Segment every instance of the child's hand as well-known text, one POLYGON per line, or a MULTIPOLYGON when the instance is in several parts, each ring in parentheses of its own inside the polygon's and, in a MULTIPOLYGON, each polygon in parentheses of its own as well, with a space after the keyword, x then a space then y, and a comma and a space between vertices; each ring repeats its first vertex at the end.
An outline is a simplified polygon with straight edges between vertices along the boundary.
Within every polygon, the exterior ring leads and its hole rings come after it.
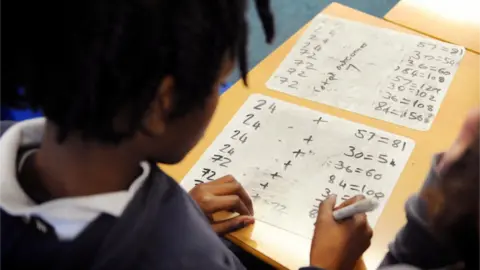
POLYGON ((219 234, 227 233, 254 223, 252 202, 249 196, 241 184, 236 181, 233 177, 229 175, 207 183, 198 185, 189 192, 191 196, 197 203, 210 220, 214 231, 219 234), (217 222, 213 221, 212 214, 221 211, 238 212, 240 215, 227 220, 217 222))
MULTIPOLYGON (((320 204, 311 248, 310 259, 310 265, 330 270, 350 270, 354 269, 356 263, 366 249, 370 246, 370 242, 373 232, 369 225, 365 214, 358 214, 350 218, 338 222, 334 220, 333 215, 336 200, 336 196, 331 196, 320 204)), ((348 200, 337 208, 342 208, 364 198, 363 196, 357 196, 348 200)))

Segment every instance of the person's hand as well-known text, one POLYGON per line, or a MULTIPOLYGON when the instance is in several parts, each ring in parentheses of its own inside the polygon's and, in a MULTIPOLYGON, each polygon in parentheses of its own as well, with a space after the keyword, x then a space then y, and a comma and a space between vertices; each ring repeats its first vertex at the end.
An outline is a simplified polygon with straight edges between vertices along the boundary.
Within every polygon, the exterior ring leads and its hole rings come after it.
POLYGON ((336 196, 332 195, 320 204, 310 253, 310 265, 329 270, 350 270, 354 269, 356 263, 366 249, 370 246, 370 242, 373 232, 369 225, 365 214, 357 214, 350 218, 340 221, 335 221, 333 214, 334 209, 338 209, 354 203, 364 198, 364 196, 356 196, 342 203, 339 207, 335 208, 336 196))
POLYGON ((216 233, 221 234, 227 233, 244 227, 254 223, 253 213, 254 214, 252 202, 249 196, 240 183, 236 181, 234 177, 228 175, 216 180, 206 183, 198 185, 189 192, 191 196, 197 203, 210 220, 213 229, 216 233), (223 221, 215 222, 212 217, 213 214, 220 211, 238 212, 239 216, 223 221))
POLYGON ((480 107, 471 111, 468 115, 463 125, 459 135, 456 140, 443 156, 436 169, 439 174, 445 174, 465 153, 469 149, 477 150, 479 140, 480 118, 480 107))

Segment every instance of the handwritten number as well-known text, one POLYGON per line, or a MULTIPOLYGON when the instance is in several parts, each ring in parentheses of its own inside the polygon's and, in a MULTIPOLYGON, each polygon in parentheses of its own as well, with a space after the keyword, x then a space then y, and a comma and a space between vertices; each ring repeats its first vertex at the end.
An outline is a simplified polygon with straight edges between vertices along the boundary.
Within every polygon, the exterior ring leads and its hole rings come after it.
POLYGON ((375 110, 382 110, 384 106, 385 107, 387 104, 387 102, 379 102, 377 107, 375 107, 375 110))
POLYGON ((247 117, 243 122, 243 124, 247 125, 251 125, 247 122, 254 117, 254 114, 249 114, 245 117, 247 117))
POLYGON ((444 75, 449 75, 452 74, 448 71, 444 69, 446 68, 441 68, 437 71, 441 74, 444 75))
POLYGON ((284 77, 278 77, 280 81, 281 84, 283 84, 287 82, 288 80, 288 78, 284 77))
POLYGON ((386 164, 384 163, 388 163, 388 160, 385 158, 389 157, 385 154, 380 154, 378 158, 378 162, 381 163, 386 164))
POLYGON ((246 133, 242 133, 244 134, 240 135, 241 132, 240 130, 235 130, 233 135, 232 135, 231 139, 236 140, 238 140, 243 143, 242 144, 246 142, 248 138, 246 133), (239 138, 238 135, 239 135, 241 136, 239 138))
POLYGON ((349 146, 349 148, 350 154, 346 153, 343 154, 348 157, 353 157, 355 154, 355 147, 351 146, 349 146))
POLYGON ((232 146, 229 144, 224 144, 224 146, 221 150, 220 148, 220 152, 221 152, 225 153, 225 149, 226 150, 232 146))
POLYGON ((220 163, 220 166, 224 167, 228 167, 227 164, 231 163, 231 159, 227 158, 228 157, 223 157, 223 161, 224 162, 220 163))
POLYGON ((288 86, 289 88, 298 89, 297 87, 298 83, 298 81, 291 81, 293 82, 289 85, 288 86))
POLYGON ((306 69, 311 70, 317 70, 313 67, 315 66, 310 62, 306 62, 306 69))
POLYGON ((358 132, 354 134, 357 138, 362 139, 364 138, 364 134, 362 134, 367 132, 367 130, 358 129, 357 131, 358 132))
POLYGON ((210 175, 205 178, 210 181, 215 180, 215 178, 214 178, 216 174, 216 172, 210 169, 206 168, 205 167, 202 171, 202 177, 204 177, 210 173, 210 175))
POLYGON ((257 100, 257 104, 258 103, 254 108, 256 110, 261 110, 261 107, 265 105, 267 102, 266 100, 260 99, 262 100, 257 100))
POLYGON ((398 148, 399 144, 403 141, 399 140, 394 140, 393 145, 392 143, 392 147, 397 148, 398 148))
POLYGON ((230 144, 224 144, 224 146, 221 150, 220 148, 220 152, 230 154, 228 155, 233 155, 234 153, 234 149, 233 147, 232 149, 230 144))
POLYGON ((341 170, 344 168, 345 168, 344 163, 343 161, 338 161, 338 162, 335 166, 336 169, 341 170))
POLYGON ((421 47, 422 48, 426 46, 426 45, 431 47, 431 50, 433 50, 437 47, 436 46, 435 44, 432 44, 424 42, 419 42, 417 45, 417 47, 421 47))
POLYGON ((302 64, 303 64, 303 60, 294 60, 294 63, 298 66, 302 64))
POLYGON ((232 139, 236 139, 236 138, 240 133, 240 131, 239 130, 235 130, 234 133, 234 135, 230 138, 232 139))
POLYGON ((269 109, 272 114, 275 110, 276 108, 276 107, 275 103, 274 103, 270 105, 268 109, 269 109))
POLYGON ((281 212, 287 208, 286 206, 276 202, 272 202, 270 203, 274 205, 273 209, 281 212))
POLYGON ((420 51, 414 51, 415 55, 414 59, 419 60, 420 58, 420 51))

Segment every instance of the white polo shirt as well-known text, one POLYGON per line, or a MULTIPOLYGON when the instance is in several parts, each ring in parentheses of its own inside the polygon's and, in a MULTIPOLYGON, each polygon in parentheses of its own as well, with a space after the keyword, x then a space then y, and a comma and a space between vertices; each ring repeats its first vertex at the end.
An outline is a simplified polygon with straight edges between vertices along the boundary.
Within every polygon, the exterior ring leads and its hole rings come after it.
POLYGON ((18 165, 16 163, 18 150, 21 146, 32 145, 39 145, 43 135, 46 118, 37 118, 18 123, 9 128, 0 139, 0 207, 10 215, 28 218, 33 215, 40 217, 47 222, 54 228, 57 235, 61 240, 72 240, 78 235, 93 221, 101 214, 104 213, 119 217, 135 194, 147 178, 151 169, 149 163, 145 161, 140 163, 142 174, 134 180, 128 190, 87 196, 56 199, 37 205, 23 190, 17 181, 17 174, 27 157, 35 152, 35 150, 29 151, 22 156, 18 165))

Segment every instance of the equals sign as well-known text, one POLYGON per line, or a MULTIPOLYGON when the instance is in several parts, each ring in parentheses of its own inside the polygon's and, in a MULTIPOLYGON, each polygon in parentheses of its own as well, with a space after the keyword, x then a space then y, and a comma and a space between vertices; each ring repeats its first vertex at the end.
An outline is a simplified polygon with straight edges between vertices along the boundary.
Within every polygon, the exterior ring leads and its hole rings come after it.
POLYGON ((357 185, 351 184, 350 187, 351 190, 354 191, 360 191, 358 188, 360 187, 357 185))
POLYGON ((404 97, 400 103, 401 104, 406 104, 406 105, 410 104, 411 100, 405 98, 404 97))
POLYGON ((411 87, 415 87, 413 88, 417 87, 417 84, 415 83, 413 83, 412 82, 411 87))
POLYGON ((366 160, 372 160, 373 159, 373 155, 367 155, 363 158, 366 160))
POLYGON ((441 47, 441 50, 447 52, 448 52, 448 48, 444 47, 441 47))
POLYGON ((364 172, 363 171, 363 169, 359 168, 356 168, 355 172, 358 173, 364 172))
POLYGON ((380 143, 384 143, 387 144, 389 140, 389 138, 385 137, 379 137, 381 138, 377 141, 380 143))
POLYGON ((425 74, 422 72, 420 74, 419 72, 419 77, 424 77, 425 74))
POLYGON ((202 184, 205 182, 201 180, 194 180, 196 186, 197 185, 202 184))
POLYGON ((430 69, 432 71, 437 71, 437 68, 433 66, 431 66, 430 69))
POLYGON ((342 196, 341 200, 345 201, 346 200, 350 198, 350 195, 345 195, 343 196, 342 196))
POLYGON ((392 110, 390 113, 394 115, 399 116, 399 114, 397 110, 392 110))

